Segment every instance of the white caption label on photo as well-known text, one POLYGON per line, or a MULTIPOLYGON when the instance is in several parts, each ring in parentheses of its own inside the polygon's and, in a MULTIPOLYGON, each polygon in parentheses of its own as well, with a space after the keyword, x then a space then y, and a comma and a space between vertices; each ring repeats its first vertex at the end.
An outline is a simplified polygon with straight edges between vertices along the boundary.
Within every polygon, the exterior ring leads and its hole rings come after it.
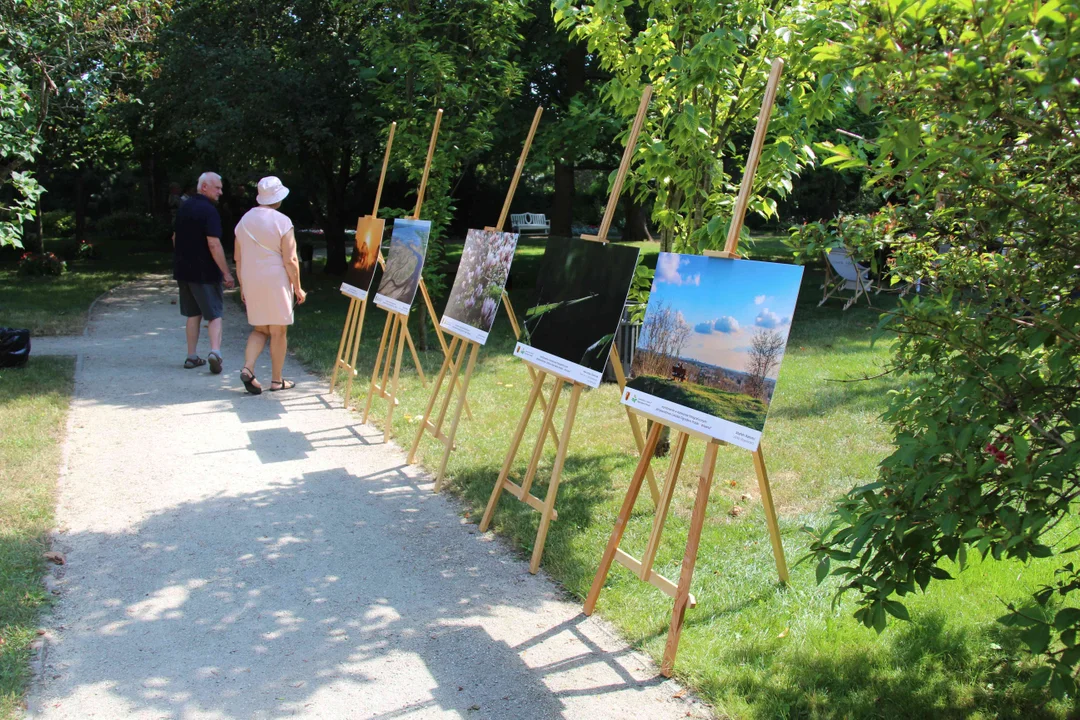
POLYGON ((375 304, 382 309, 395 312, 401 314, 408 314, 411 306, 395 299, 390 298, 381 294, 376 293, 375 298, 375 304))
POLYGON ((541 368, 573 381, 578 382, 593 388, 599 387, 602 377, 601 373, 519 342, 515 346, 514 356, 530 361, 541 368))
POLYGON ((440 319, 440 326, 458 336, 477 343, 481 345, 485 344, 489 333, 480 330, 472 326, 454 319, 445 315, 440 319))
POLYGON ((674 425, 696 431, 709 436, 752 451, 756 450, 760 442, 761 432, 676 404, 653 395, 626 387, 621 398, 622 403, 630 407, 639 409, 664 421, 669 421, 674 425))
POLYGON ((368 295, 367 291, 361 289, 343 282, 339 288, 342 293, 360 300, 366 300, 368 295))

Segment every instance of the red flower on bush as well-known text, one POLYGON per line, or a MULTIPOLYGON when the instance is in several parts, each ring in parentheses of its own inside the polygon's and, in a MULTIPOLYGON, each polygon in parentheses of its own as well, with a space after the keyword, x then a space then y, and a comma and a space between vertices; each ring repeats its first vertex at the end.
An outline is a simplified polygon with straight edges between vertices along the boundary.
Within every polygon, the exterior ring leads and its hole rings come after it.
POLYGON ((34 276, 61 275, 66 268, 66 264, 53 253, 39 254, 28 252, 23 254, 17 266, 17 273, 21 276, 34 276))

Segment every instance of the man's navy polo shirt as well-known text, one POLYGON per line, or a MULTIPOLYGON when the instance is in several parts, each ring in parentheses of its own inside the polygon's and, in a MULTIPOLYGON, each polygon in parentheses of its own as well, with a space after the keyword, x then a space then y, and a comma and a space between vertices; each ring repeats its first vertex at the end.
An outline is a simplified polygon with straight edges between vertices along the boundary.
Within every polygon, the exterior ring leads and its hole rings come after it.
POLYGON ((177 212, 174 229, 175 233, 174 264, 174 279, 184 281, 202 283, 217 283, 222 281, 223 276, 212 256, 207 241, 207 237, 221 238, 222 231, 220 217, 214 204, 204 195, 196 194, 187 200, 177 212))

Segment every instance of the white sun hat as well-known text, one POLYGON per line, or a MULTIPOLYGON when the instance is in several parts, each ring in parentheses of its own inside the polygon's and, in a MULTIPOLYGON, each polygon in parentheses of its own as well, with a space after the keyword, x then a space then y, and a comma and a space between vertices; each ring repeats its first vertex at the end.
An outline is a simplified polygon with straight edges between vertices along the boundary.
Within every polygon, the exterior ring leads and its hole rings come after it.
POLYGON ((282 201, 289 193, 289 189, 282 184, 279 178, 273 176, 269 176, 261 179, 258 183, 257 203, 260 205, 271 205, 282 201))

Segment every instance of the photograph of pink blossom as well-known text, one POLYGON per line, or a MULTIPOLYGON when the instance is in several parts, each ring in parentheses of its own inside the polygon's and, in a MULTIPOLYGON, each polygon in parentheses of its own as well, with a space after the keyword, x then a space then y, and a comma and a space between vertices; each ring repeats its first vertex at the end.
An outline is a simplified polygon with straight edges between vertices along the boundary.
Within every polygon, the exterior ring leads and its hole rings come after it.
POLYGON ((440 324, 445 329, 468 340, 484 344, 493 324, 514 255, 519 234, 490 231, 469 230, 454 284, 440 324))

